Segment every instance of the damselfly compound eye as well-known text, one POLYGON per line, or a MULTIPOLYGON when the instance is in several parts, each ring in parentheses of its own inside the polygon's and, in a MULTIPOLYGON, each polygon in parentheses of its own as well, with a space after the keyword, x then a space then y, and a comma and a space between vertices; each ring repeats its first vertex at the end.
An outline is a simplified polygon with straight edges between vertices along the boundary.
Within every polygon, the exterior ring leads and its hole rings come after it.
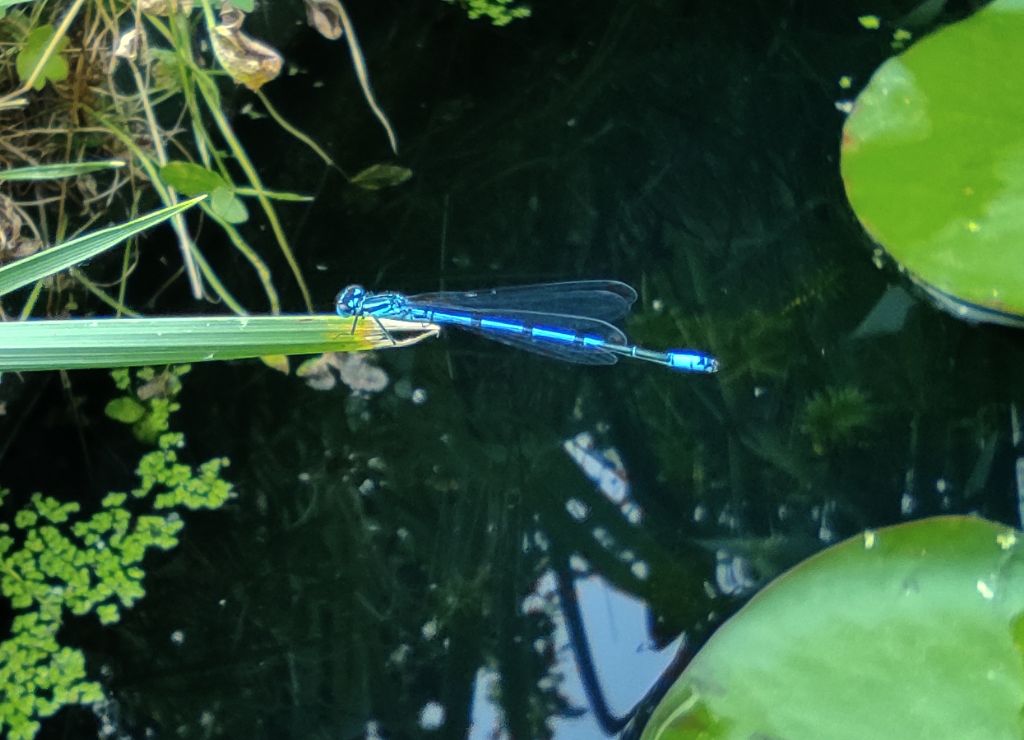
POLYGON ((336 301, 336 309, 338 314, 342 316, 353 316, 359 313, 366 295, 366 291, 361 285, 349 285, 338 294, 336 301))

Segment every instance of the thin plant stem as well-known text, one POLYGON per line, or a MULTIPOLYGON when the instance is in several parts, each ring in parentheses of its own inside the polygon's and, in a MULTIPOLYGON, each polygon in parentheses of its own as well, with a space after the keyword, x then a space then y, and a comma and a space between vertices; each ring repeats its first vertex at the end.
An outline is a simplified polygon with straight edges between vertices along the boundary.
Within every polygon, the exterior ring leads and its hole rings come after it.
POLYGON ((397 137, 387 117, 378 104, 372 91, 364 58, 356 36, 355 29, 343 5, 339 0, 338 7, 346 41, 348 45, 352 62, 365 97, 371 109, 384 128, 389 140, 393 152, 398 155, 398 142, 397 137))
MULTIPOLYGON (((90 113, 106 125, 108 131, 121 141, 133 154, 135 158, 146 172, 154 188, 165 203, 169 203, 169 194, 167 188, 160 179, 158 170, 150 158, 135 143, 128 134, 121 130, 111 121, 95 110, 90 113)), ((197 246, 193 244, 193 255, 204 277, 218 296, 235 312, 243 315, 247 313, 238 301, 230 294, 202 256, 197 246)))
MULTIPOLYGON (((162 135, 148 98, 147 88, 142 79, 137 66, 133 61, 127 60, 139 92, 139 99, 145 114, 157 160, 161 166, 167 164, 167 158, 162 139, 162 135)), ((188 233, 183 217, 179 214, 171 220, 175 231, 178 236, 179 246, 192 294, 194 298, 198 299, 202 298, 202 288, 192 254, 192 240, 188 233)), ((177 195, 173 188, 168 188, 169 205, 177 204, 177 195)))
POLYGON ((330 156, 310 137, 289 123, 271 103, 262 90, 256 90, 255 94, 262 104, 270 117, 283 129, 308 147, 329 166, 334 167, 338 167, 330 156))
POLYGON ((20 313, 19 318, 21 320, 25 320, 29 318, 42 292, 44 281, 39 280, 35 283, 20 313))
POLYGON ((209 111, 236 160, 256 192, 256 197, 266 217, 277 242, 280 250, 291 270, 299 288, 305 305, 308 311, 313 311, 311 296, 303 275, 278 218, 272 201, 266 196, 262 181, 244 149, 238 141, 228 121, 210 94, 209 87, 213 83, 208 79, 197 78, 198 88, 203 95, 209 111))
POLYGON ((143 315, 131 309, 121 302, 111 296, 94 282, 88 278, 79 270, 73 268, 69 272, 75 279, 102 302, 115 310, 118 315, 125 315, 133 317, 139 317, 143 315))

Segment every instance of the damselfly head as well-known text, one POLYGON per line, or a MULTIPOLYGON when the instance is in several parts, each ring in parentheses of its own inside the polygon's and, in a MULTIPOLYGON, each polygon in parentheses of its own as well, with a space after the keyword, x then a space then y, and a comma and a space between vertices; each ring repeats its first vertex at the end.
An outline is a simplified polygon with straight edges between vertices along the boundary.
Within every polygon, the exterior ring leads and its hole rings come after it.
POLYGON ((344 316, 358 316, 362 311, 362 303, 367 300, 367 289, 361 286, 349 286, 340 293, 334 303, 339 315, 344 316))
POLYGON ((338 314, 344 317, 357 316, 361 314, 364 302, 367 296, 367 292, 364 287, 354 284, 346 287, 339 293, 336 299, 336 310, 338 314))

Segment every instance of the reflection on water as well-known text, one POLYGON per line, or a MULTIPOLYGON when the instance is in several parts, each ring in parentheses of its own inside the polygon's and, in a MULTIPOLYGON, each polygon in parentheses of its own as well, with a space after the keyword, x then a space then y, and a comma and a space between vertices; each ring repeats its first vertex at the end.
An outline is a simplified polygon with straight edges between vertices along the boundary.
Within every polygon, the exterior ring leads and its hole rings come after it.
MULTIPOLYGON (((400 132, 411 180, 392 190, 368 192, 347 187, 283 140, 265 143, 276 188, 307 192, 321 183, 316 203, 286 224, 300 244, 325 307, 343 283, 414 292, 614 275, 638 287, 641 296, 625 331, 642 345, 707 347, 723 362, 717 377, 681 377, 648 366, 575 367, 452 334, 416 347, 306 367, 308 386, 254 364, 203 366, 191 374, 183 398, 186 429, 197 458, 227 453, 240 496, 223 512, 189 518, 184 547, 154 566, 147 596, 116 630, 82 635, 90 665, 101 667, 118 706, 105 710, 126 733, 197 737, 591 737, 618 732, 639 703, 641 716, 711 632, 765 582, 813 551, 862 529, 940 512, 972 511, 1016 523, 1014 406, 1021 396, 1019 340, 1005 329, 970 327, 936 311, 894 269, 879 269, 843 198, 837 167, 842 75, 861 85, 889 51, 886 40, 859 27, 854 4, 601 2, 535 4, 532 17, 501 30, 474 24, 436 0, 351 8, 381 98, 400 132)), ((387 156, 341 67, 323 89, 299 73, 274 102, 354 169, 387 156)), ((313 56, 306 30, 287 30, 296 59, 313 56)), ((267 131, 253 121, 247 130, 255 144, 267 131)))

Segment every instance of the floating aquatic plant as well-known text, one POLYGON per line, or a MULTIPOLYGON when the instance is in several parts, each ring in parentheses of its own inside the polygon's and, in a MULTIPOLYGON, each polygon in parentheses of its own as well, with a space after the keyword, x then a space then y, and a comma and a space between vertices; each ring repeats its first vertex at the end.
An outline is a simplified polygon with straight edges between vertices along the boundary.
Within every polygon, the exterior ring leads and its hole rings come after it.
MULTIPOLYGON (((219 508, 233 496, 232 485, 221 476, 228 459, 215 458, 193 467, 179 459, 185 436, 169 430, 170 416, 179 407, 175 399, 187 367, 158 372, 150 368, 131 373, 127 370, 113 372, 116 386, 137 404, 140 415, 130 421, 121 413, 107 411, 110 417, 132 424, 138 437, 154 440, 155 448, 142 456, 136 469, 137 485, 128 492, 110 492, 93 513, 85 514, 79 502, 64 502, 38 492, 0 526, 0 590, 15 614, 9 636, 0 643, 0 730, 12 738, 33 738, 40 727, 40 721, 67 705, 100 703, 104 697, 100 683, 88 679, 83 651, 60 643, 57 636, 67 615, 94 615, 102 624, 112 625, 145 594, 143 560, 150 549, 174 549, 184 524, 181 511, 219 508)), ((0 488, 0 505, 9 492, 0 488)))
POLYGON ((963 319, 1024 326, 1024 281, 1020 248, 1024 231, 1020 205, 1024 196, 1024 178, 1020 177, 1024 134, 1019 124, 1024 108, 1019 90, 1024 80, 1024 53, 1018 41, 1024 30, 1024 8, 1018 0, 996 0, 962 21, 945 26, 883 63, 857 98, 843 131, 841 170, 849 202, 865 229, 942 308, 963 319))
POLYGON ((1024 596, 1020 533, 1001 524, 970 517, 950 515, 863 533, 807 560, 774 581, 710 638, 656 708, 641 737, 647 740, 752 738, 889 737, 1019 737, 1024 676, 1020 653, 1024 596))
POLYGON ((487 18, 494 26, 504 26, 515 20, 525 18, 531 15, 530 7, 513 0, 444 0, 450 3, 456 3, 465 7, 470 18, 475 19, 487 18))

